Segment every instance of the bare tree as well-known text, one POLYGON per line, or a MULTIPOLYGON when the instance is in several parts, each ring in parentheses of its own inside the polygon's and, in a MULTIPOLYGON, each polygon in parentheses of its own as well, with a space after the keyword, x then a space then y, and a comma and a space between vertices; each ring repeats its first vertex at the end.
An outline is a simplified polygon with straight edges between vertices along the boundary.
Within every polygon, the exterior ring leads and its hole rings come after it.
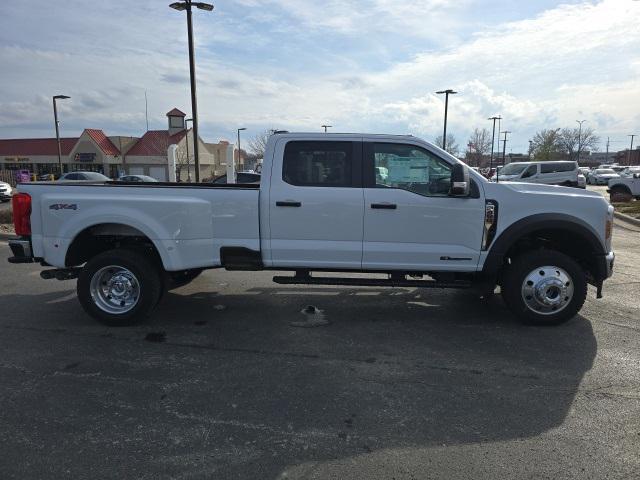
MULTIPOLYGON (((193 169, 193 163, 194 155, 190 148, 188 157, 187 158, 186 146, 180 143, 176 145, 176 178, 179 182, 181 178, 181 171, 191 164, 191 169, 193 169)), ((152 135, 149 139, 149 148, 153 156, 162 157, 168 159, 169 136, 160 134, 161 135, 152 135)), ((184 140, 187 140, 185 136, 184 140)))
MULTIPOLYGON (((186 149, 179 145, 178 145, 176 149, 176 177, 177 181, 181 181, 181 171, 185 168, 187 172, 186 179, 189 182, 193 163, 194 156, 190 150, 188 157, 186 149)), ((190 179, 193 180, 193 178, 190 179)))
POLYGON ((546 161, 556 159, 562 154, 563 149, 560 138, 561 134, 559 129, 544 129, 536 133, 533 138, 531 145, 535 160, 540 161, 546 161))
MULTIPOLYGON (((452 155, 457 156, 460 150, 454 135, 450 134, 447 134, 446 142, 445 146, 445 150, 452 155)), ((435 138, 434 142, 437 146, 441 147, 443 143, 443 138, 441 134, 435 138)))
POLYGON ((569 160, 578 160, 578 152, 582 153, 591 151, 596 149, 599 139, 595 134, 592 128, 586 127, 581 132, 579 128, 564 128, 559 132, 558 139, 558 146, 560 150, 567 154, 569 160))
POLYGON ((259 133, 249 140, 248 145, 251 152, 256 155, 257 158, 263 158, 267 142, 269 138, 275 131, 274 129, 268 129, 260 133, 259 133))
POLYGON ((467 156, 469 164, 474 164, 471 166, 485 166, 484 157, 490 153, 491 149, 491 134, 486 128, 478 129, 480 128, 475 128, 468 141, 469 149, 467 156))

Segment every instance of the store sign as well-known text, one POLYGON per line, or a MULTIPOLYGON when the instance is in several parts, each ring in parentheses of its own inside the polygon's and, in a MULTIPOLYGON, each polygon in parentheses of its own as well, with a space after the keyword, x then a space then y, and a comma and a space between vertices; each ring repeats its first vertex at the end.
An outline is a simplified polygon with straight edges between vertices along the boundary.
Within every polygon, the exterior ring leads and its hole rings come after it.
POLYGON ((4 158, 5 162, 27 162, 31 159, 28 157, 6 157, 4 158))
POLYGON ((76 153, 74 157, 74 161, 77 162, 92 162, 95 160, 96 154, 94 153, 76 153))

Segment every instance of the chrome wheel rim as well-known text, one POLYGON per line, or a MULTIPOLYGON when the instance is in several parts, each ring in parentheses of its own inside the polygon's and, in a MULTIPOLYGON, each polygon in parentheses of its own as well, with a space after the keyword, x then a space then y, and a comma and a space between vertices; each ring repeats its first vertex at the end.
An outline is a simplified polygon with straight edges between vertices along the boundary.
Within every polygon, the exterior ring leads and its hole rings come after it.
POLYGON ((528 309, 538 314, 549 315, 555 314, 561 311, 571 302, 574 292, 573 280, 565 270, 556 266, 542 266, 533 270, 524 278, 521 289, 522 297, 524 302, 528 309))
POLYGON ((137 305, 140 295, 140 285, 138 280, 134 274, 129 270, 121 266, 111 265, 102 268, 95 273, 92 278, 90 284, 90 293, 95 305, 103 311, 110 314, 118 315, 127 313, 137 305))

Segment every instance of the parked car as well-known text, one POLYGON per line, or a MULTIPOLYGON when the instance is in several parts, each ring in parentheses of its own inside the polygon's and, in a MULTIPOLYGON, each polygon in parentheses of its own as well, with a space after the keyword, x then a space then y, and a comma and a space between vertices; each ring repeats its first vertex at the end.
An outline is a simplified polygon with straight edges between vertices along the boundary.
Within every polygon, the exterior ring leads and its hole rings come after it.
POLYGON ((129 325, 147 316, 156 306, 165 290, 186 284, 205 269, 294 271, 292 276, 276 273, 273 280, 278 284, 335 285, 430 288, 470 288, 480 295, 492 295, 498 283, 508 308, 526 323, 557 324, 572 318, 584 304, 590 282, 600 298, 604 281, 612 274, 615 256, 612 250, 613 207, 598 193, 536 184, 490 182, 451 155, 436 146, 412 136, 318 133, 275 133, 267 141, 263 174, 259 184, 146 184, 111 182, 104 184, 35 183, 21 185, 13 200, 16 238, 10 241, 11 263, 41 262, 50 267, 40 273, 42 278, 76 279, 79 300, 86 312, 107 325, 129 325), (387 179, 376 178, 376 166, 388 169, 387 179), (361 276, 362 272, 386 273, 386 277, 361 276))
POLYGON ((579 173, 577 179, 578 180, 577 187, 580 188, 586 188, 586 177, 581 173, 579 173))
POLYGON ((13 190, 10 184, 4 182, 0 182, 0 201, 3 202, 7 202, 11 199, 13 194, 13 190))
MULTIPOLYGON (((261 175, 262 174, 243 172, 237 172, 236 175, 236 184, 249 184, 260 183, 261 175)), ((210 183, 219 184, 227 184, 227 176, 228 175, 224 174, 210 181, 210 183)))
POLYGON ((59 179, 59 181, 94 181, 99 182, 106 181, 110 181, 110 178, 102 174, 97 172, 83 171, 76 171, 63 174, 59 179))
POLYGON ((589 167, 580 167, 578 168, 581 174, 586 178, 591 170, 591 168, 589 167))
POLYGON ((158 180, 152 177, 145 175, 125 175, 118 178, 118 181, 124 182, 128 182, 147 183, 158 182, 158 180))
POLYGON ((579 182, 578 177, 579 173, 577 162, 573 161, 544 161, 542 162, 514 162, 504 166, 496 178, 495 174, 491 180, 533 183, 537 183, 575 187, 579 187, 579 182))
POLYGON ((609 180, 621 177, 621 176, 612 169, 608 168, 599 168, 593 171, 589 177, 589 183, 593 185, 608 185, 609 180))

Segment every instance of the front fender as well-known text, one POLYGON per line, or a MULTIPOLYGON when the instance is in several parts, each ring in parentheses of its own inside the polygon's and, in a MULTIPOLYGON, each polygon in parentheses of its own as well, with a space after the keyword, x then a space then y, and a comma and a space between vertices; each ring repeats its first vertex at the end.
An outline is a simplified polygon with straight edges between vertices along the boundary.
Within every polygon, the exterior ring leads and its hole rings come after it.
POLYGON ((492 242, 483 266, 482 275, 488 278, 493 278, 497 276, 504 263, 504 258, 510 248, 520 239, 536 231, 545 230, 564 230, 580 236, 586 244, 594 256, 605 256, 607 252, 605 247, 594 228, 580 218, 571 215, 556 213, 545 213, 532 215, 519 220, 508 227, 492 242))

